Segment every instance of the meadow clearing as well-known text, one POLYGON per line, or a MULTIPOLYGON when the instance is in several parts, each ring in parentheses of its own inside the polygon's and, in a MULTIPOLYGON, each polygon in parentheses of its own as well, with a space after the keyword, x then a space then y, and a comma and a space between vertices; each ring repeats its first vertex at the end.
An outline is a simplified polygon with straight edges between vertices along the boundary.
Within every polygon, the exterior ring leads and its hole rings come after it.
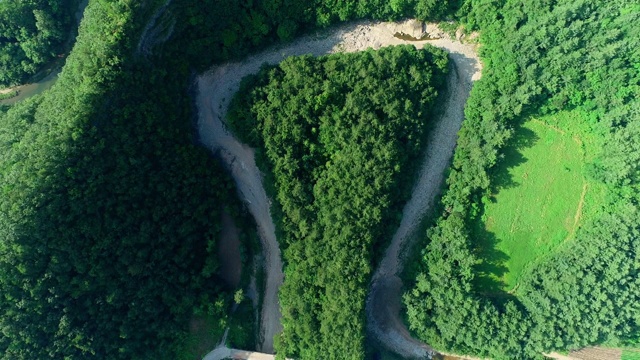
POLYGON ((483 198, 483 205, 475 225, 476 247, 482 262, 477 266, 479 271, 476 284, 484 292, 516 291, 520 277, 527 268, 534 265, 562 245, 570 246, 580 225, 587 218, 595 215, 604 195, 604 190, 600 184, 589 177, 589 169, 600 145, 587 128, 588 121, 584 113, 567 111, 549 116, 528 119, 516 129, 510 144, 504 150, 502 159, 493 170, 491 194, 483 198))

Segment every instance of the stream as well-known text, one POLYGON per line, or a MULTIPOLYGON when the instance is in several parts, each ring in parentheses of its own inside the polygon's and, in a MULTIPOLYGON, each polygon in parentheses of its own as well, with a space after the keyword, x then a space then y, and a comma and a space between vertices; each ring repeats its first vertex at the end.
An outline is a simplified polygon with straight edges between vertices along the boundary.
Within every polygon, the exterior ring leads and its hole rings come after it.
MULTIPOLYGON (((54 62, 60 62, 60 64, 55 66, 54 68, 47 76, 36 82, 17 86, 10 89, 12 91, 17 90, 18 94, 15 96, 8 99, 0 100, 0 105, 13 105, 16 103, 45 91, 52 87, 58 79, 58 75, 62 69, 64 62, 57 59, 51 61, 54 62)), ((83 0, 78 4, 78 8, 75 14, 76 24, 77 28, 72 28, 65 46, 68 49, 67 56, 70 51, 75 40, 72 36, 76 30, 80 25, 83 15, 85 9, 88 4, 88 0, 83 0)))

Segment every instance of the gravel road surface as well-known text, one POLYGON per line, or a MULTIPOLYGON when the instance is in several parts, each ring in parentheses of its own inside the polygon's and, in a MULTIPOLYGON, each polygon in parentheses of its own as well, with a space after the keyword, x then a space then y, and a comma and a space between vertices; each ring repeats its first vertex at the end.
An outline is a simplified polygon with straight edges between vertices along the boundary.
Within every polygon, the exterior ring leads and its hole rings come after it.
POLYGON ((239 88, 241 79, 247 75, 257 73, 263 64, 276 64, 289 56, 309 54, 316 56, 339 52, 353 52, 392 45, 412 44, 420 49, 426 43, 448 50, 455 66, 449 80, 449 96, 443 117, 433 131, 412 197, 405 207, 402 221, 380 266, 373 278, 371 291, 367 304, 367 315, 369 322, 369 331, 386 346, 404 356, 415 357, 426 357, 431 352, 430 348, 411 337, 400 319, 400 291, 402 284, 397 275, 402 270, 401 253, 422 218, 432 204, 438 191, 455 145, 458 131, 463 118, 463 109, 473 81, 480 77, 481 66, 476 54, 474 45, 464 44, 443 34, 432 23, 426 26, 427 33, 440 39, 421 41, 405 41, 393 36, 398 32, 419 38, 423 31, 422 23, 409 20, 401 23, 367 22, 352 23, 300 38, 291 43, 270 49, 250 57, 241 62, 229 63, 214 67, 197 78, 198 94, 196 102, 199 109, 199 132, 202 143, 221 157, 236 182, 239 194, 256 220, 265 258, 266 281, 261 313, 259 351, 266 353, 273 353, 273 337, 282 331, 280 308, 278 302, 277 291, 283 280, 282 263, 274 226, 270 213, 270 202, 262 183, 262 175, 255 164, 254 150, 241 143, 227 131, 223 123, 230 101, 239 88))

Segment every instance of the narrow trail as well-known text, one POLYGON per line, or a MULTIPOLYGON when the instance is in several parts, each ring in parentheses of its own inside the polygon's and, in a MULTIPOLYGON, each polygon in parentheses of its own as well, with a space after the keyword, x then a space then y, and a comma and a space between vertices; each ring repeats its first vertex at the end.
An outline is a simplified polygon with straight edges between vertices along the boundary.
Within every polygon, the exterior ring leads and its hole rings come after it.
POLYGON ((167 0, 162 6, 157 9, 144 28, 137 46, 137 53, 146 56, 152 55, 154 45, 155 46, 161 44, 167 41, 172 34, 176 23, 176 19, 170 13, 168 9, 172 2, 172 0, 167 0))
POLYGON ((429 149, 421 168, 420 176, 411 199, 405 207, 402 222, 372 282, 372 287, 367 304, 367 315, 369 322, 369 331, 384 345, 405 356, 419 356, 428 355, 430 350, 427 346, 411 338, 399 317, 401 281, 397 276, 401 269, 400 253, 435 198, 456 142, 456 135, 463 118, 463 110, 472 82, 479 78, 481 67, 473 45, 464 44, 443 34, 432 24, 427 24, 427 33, 440 39, 420 41, 407 41, 393 37, 397 32, 418 38, 423 34, 422 23, 409 20, 401 23, 367 22, 347 24, 318 34, 306 36, 286 45, 270 49, 237 63, 229 63, 214 67, 197 78, 198 94, 196 99, 199 112, 199 132, 202 143, 220 156, 235 180, 240 197, 245 203, 256 221, 264 253, 266 280, 260 319, 260 352, 273 353, 273 338, 282 331, 280 307, 278 303, 277 292, 283 280, 282 262, 269 207, 270 203, 262 183, 262 175, 255 164, 254 150, 240 143, 225 127, 223 123, 231 98, 239 90, 241 79, 247 75, 257 73, 263 64, 276 64, 289 56, 308 54, 316 56, 339 52, 353 52, 392 45, 411 44, 420 49, 427 43, 447 50, 454 64, 454 70, 449 81, 450 97, 447 101, 445 114, 434 131, 428 145, 429 149))

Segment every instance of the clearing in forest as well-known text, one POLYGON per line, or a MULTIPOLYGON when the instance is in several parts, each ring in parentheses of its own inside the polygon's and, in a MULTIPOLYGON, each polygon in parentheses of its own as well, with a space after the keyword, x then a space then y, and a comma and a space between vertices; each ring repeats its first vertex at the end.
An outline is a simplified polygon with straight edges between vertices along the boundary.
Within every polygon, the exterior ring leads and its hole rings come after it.
POLYGON ((511 142, 503 151, 504 156, 492 171, 492 194, 483 199, 484 206, 474 228, 477 247, 481 261, 477 266, 478 272, 476 284, 482 292, 493 293, 504 291, 514 292, 524 270, 554 251, 560 245, 573 239, 580 224, 595 211, 603 195, 601 185, 586 176, 587 163, 593 160, 596 137, 589 133, 585 114, 567 111, 537 119, 530 119, 517 128, 511 142))

